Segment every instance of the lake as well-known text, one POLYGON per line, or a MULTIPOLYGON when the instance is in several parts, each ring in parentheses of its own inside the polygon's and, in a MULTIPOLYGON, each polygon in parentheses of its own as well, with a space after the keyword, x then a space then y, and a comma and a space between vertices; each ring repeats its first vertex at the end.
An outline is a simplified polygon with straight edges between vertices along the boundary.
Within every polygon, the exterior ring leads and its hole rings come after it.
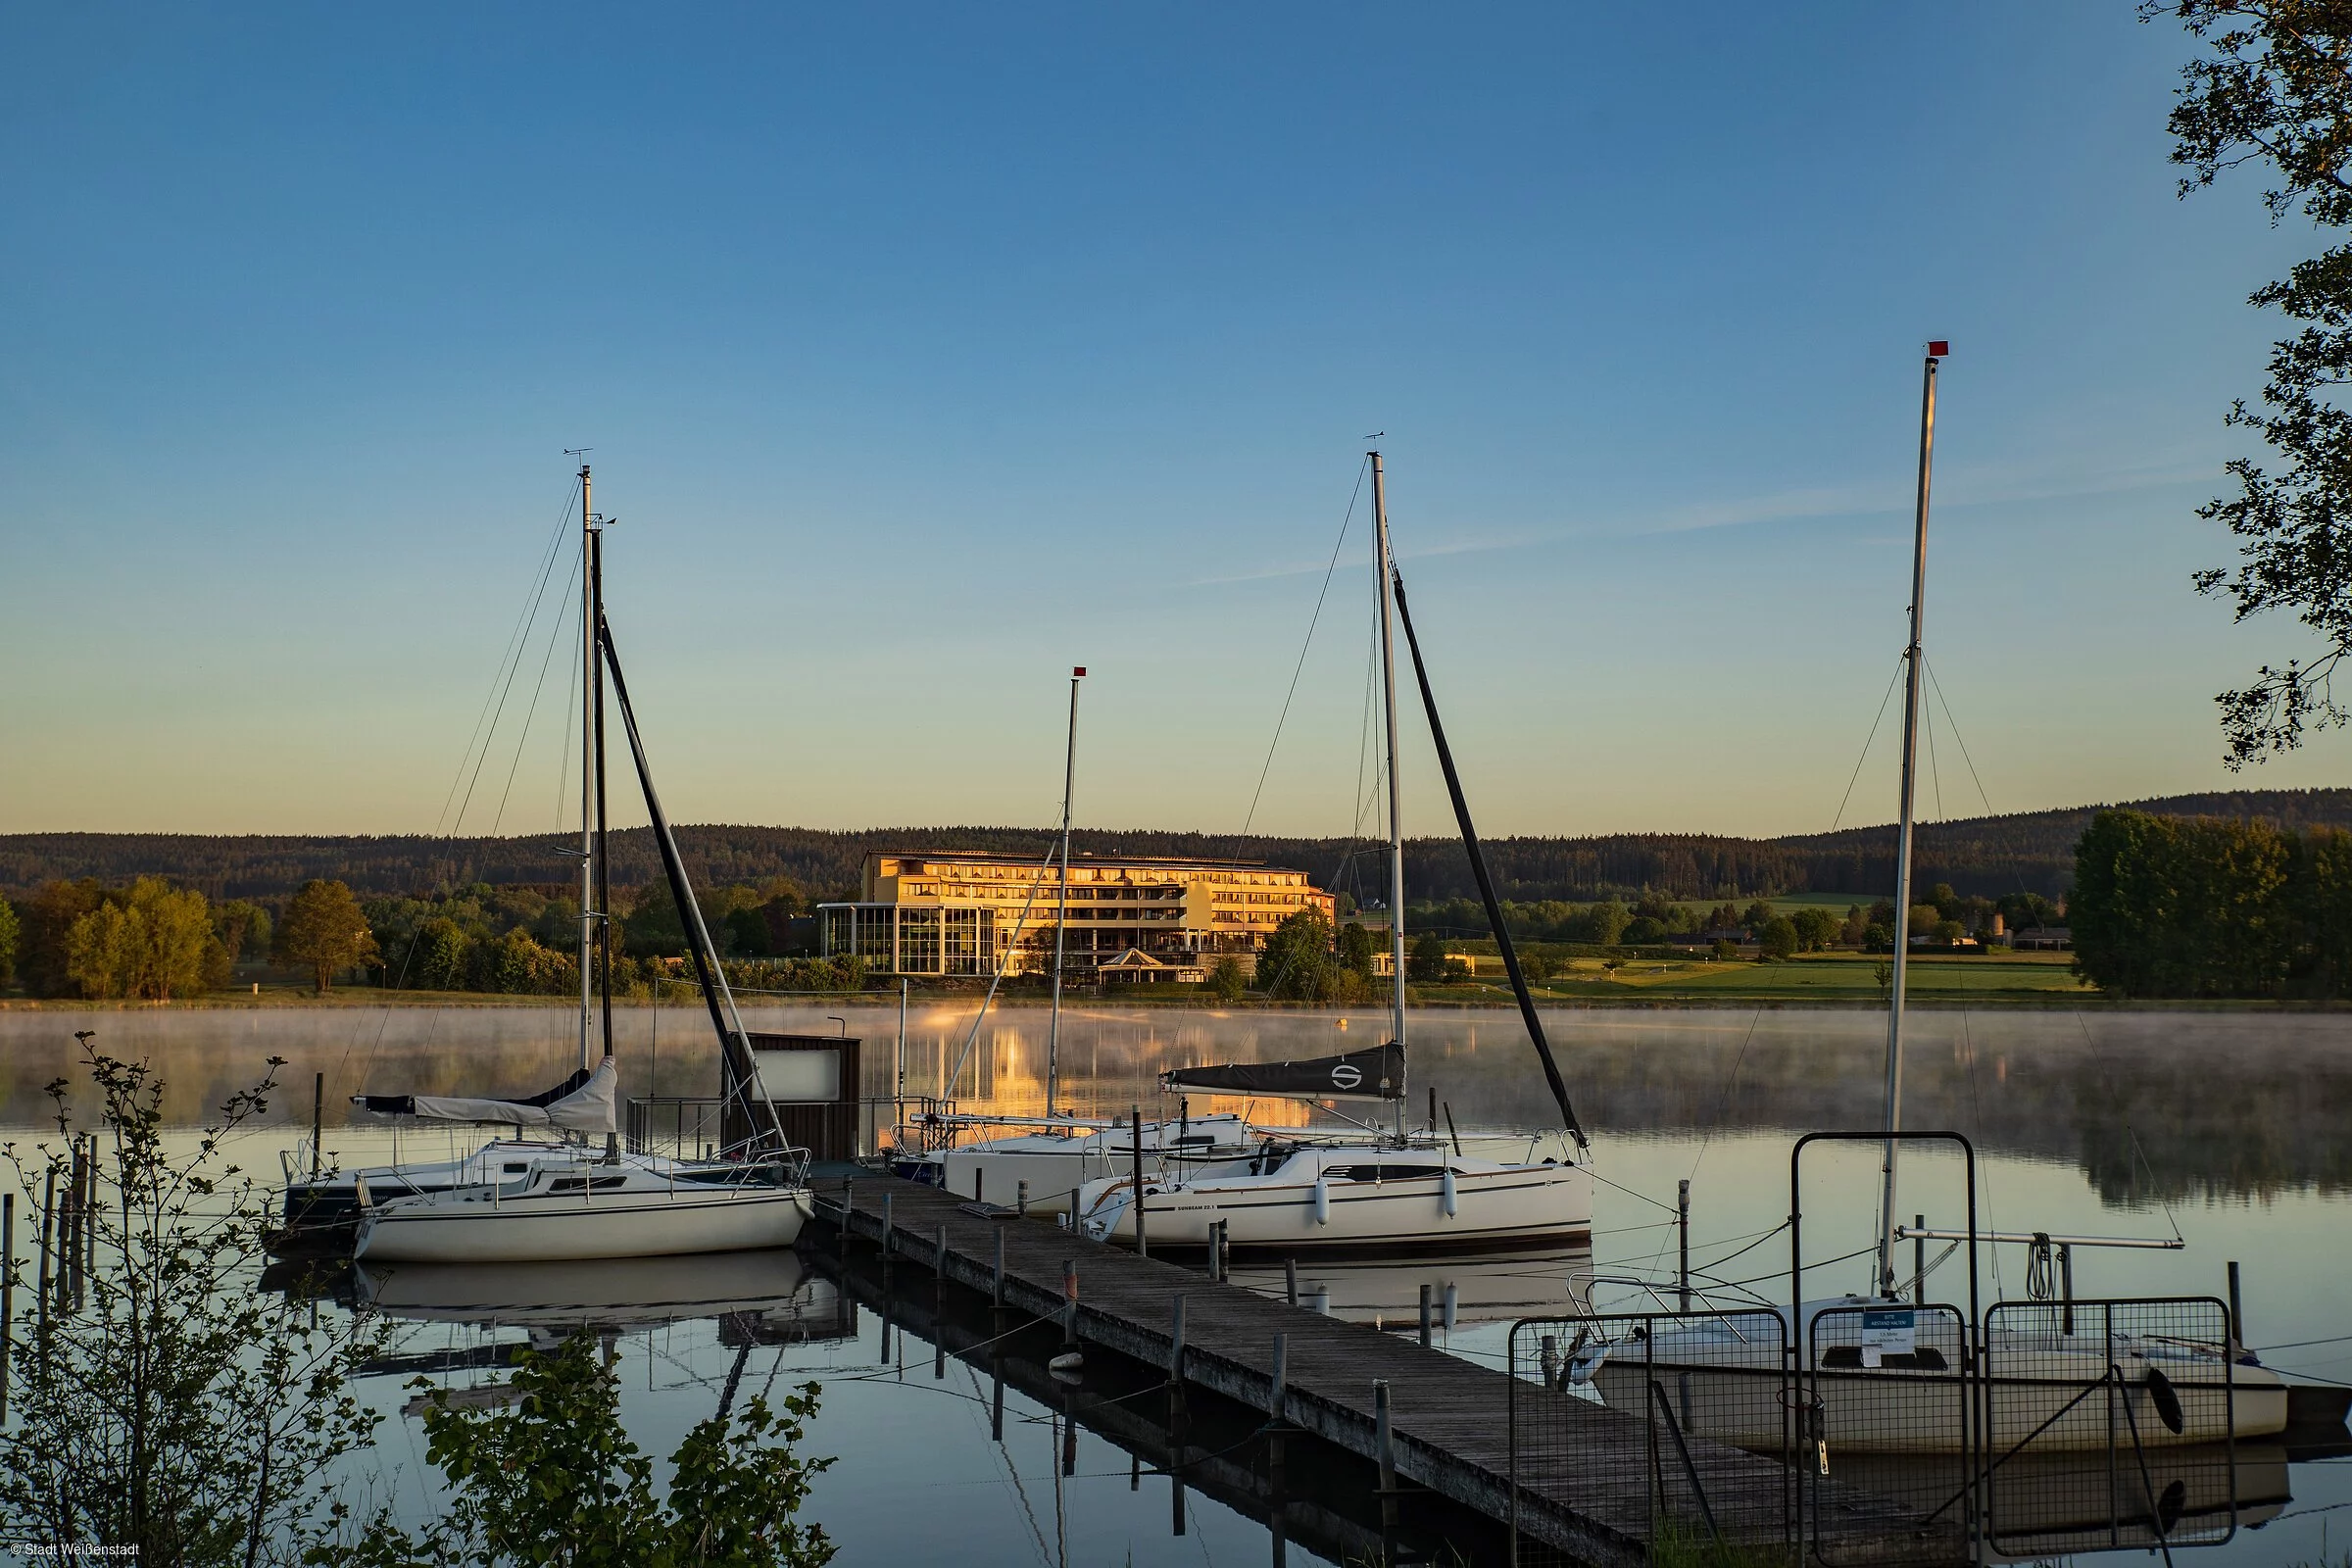
MULTIPOLYGON (((2002 1230, 2185 1239, 2182 1251, 2077 1250, 2079 1295, 2221 1295, 2228 1260, 2241 1262, 2247 1338, 2273 1366, 2313 1379, 2352 1379, 2352 1014, 2119 1010, 1921 1010, 1907 1024, 1905 1125, 1966 1133, 1981 1158, 1980 1223, 2002 1230)), ((998 1442, 987 1376, 953 1356, 936 1372, 930 1342, 848 1302, 864 1285, 807 1270, 791 1281, 792 1308, 750 1330, 742 1316, 665 1321, 619 1337, 628 1423, 641 1446, 663 1454, 729 1383, 822 1381, 826 1392, 807 1450, 839 1456, 809 1509, 843 1544, 844 1562, 1256 1563, 1270 1558, 1268 1530, 1209 1490, 1175 1489, 1095 1426, 1066 1431, 1052 1389, 1007 1387, 998 1442)), ((1785 1293, 1787 1239, 1747 1250, 1788 1214, 1793 1135, 1877 1124, 1885 1020, 1871 1011, 1559 1009, 1545 1020, 1596 1152, 1593 1255, 1453 1269, 1463 1310, 1442 1340, 1454 1353, 1498 1362, 1508 1316, 1564 1298, 1571 1267, 1616 1277, 1672 1271, 1676 1183, 1691 1182, 1693 1266, 1703 1277, 1785 1293)), ((326 1074, 328 1151, 346 1165, 386 1158, 396 1136, 380 1118, 347 1118, 347 1096, 364 1092, 519 1094, 547 1088, 576 1062, 574 1020, 556 1008, 358 1007, 0 1012, 0 1120, 25 1139, 44 1116, 43 1084, 72 1070, 77 1028, 117 1055, 149 1056, 165 1076, 170 1119, 187 1125, 280 1055, 282 1089, 252 1148, 259 1165, 308 1133, 313 1073, 326 1074)), ((1380 1041, 1380 1012, 1234 1012, 1087 1005, 1064 1009, 1059 1050, 1066 1102, 1084 1114, 1157 1103, 1155 1074, 1183 1062, 1315 1055, 1380 1041)), ((1464 1133, 1531 1130, 1549 1102, 1515 1013, 1431 1009, 1413 1017, 1410 1114, 1424 1119, 1430 1090, 1464 1133)), ((933 1095, 971 1036, 972 1001, 910 1007, 901 1048, 897 1007, 829 1004, 747 1007, 751 1028, 858 1036, 867 1094, 886 1097, 898 1059, 909 1094, 933 1095)), ((2339 1461, 2293 1465, 2289 1500, 2260 1527, 2195 1556, 2212 1563, 2291 1563, 2352 1539, 2352 1482, 2339 1461)), ((1043 1109, 1047 1014, 1038 1008, 993 1013, 977 1035, 956 1096, 961 1106, 1020 1115, 1043 1109)), ((703 1095, 715 1086, 715 1052, 699 1009, 638 1007, 618 1015, 626 1092, 703 1095)), ((1810 1265, 1868 1246, 1877 1154, 1854 1146, 1808 1153, 1802 1197, 1810 1265)), ((1306 1271, 1335 1308, 1412 1328, 1420 1271, 1306 1271)), ((414 1507, 424 1497, 419 1425, 400 1414, 401 1378, 369 1391, 388 1415, 374 1458, 384 1486, 414 1507)), ((1965 1198, 1953 1155, 1906 1158, 1902 1207, 1958 1225, 1965 1198)), ((523 1333, 430 1320, 411 1348, 452 1351, 523 1333)), ((1986 1249, 1984 1295, 2024 1295, 2022 1249, 1986 1249)), ((398 1134, 405 1157, 442 1157, 479 1140, 464 1130, 398 1134)), ((1808 1274, 1808 1295, 1864 1286, 1866 1265, 1846 1258, 1808 1274)), ((1345 1541, 1293 1535, 1293 1560, 1338 1560, 1345 1541)))

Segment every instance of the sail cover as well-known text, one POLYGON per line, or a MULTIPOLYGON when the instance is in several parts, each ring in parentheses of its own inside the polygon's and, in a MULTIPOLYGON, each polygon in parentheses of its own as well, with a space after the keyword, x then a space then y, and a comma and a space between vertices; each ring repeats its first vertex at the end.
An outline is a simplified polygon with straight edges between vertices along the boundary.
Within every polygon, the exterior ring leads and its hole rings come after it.
POLYGON ((534 1096, 516 1100, 416 1096, 354 1096, 352 1103, 372 1112, 479 1123, 500 1123, 592 1133, 616 1132, 615 1106, 617 1072, 614 1060, 607 1056, 593 1072, 582 1068, 555 1088, 534 1096))
POLYGON ((1290 1061, 1198 1066, 1175 1069, 1162 1075, 1163 1086, 1172 1091, 1196 1091, 1318 1099, 1395 1100, 1402 1098, 1404 1062, 1401 1047, 1394 1043, 1334 1056, 1290 1061))

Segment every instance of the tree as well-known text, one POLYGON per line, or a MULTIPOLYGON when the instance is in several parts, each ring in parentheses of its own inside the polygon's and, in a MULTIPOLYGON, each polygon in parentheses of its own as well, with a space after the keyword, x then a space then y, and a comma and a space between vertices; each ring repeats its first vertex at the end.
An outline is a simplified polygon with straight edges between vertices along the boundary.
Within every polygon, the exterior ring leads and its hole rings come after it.
POLYGON ((817 1407, 817 1384, 785 1392, 776 1407, 755 1395, 737 1416, 725 1407, 695 1426, 673 1453, 667 1496, 656 1494, 652 1463, 623 1431, 618 1413, 618 1378, 589 1334, 575 1334, 549 1351, 524 1350, 511 1384, 516 1397, 512 1409, 452 1407, 446 1391, 420 1378, 427 1458, 441 1471, 451 1494, 446 1514, 413 1537, 383 1510, 354 1539, 313 1548, 305 1561, 367 1568, 438 1568, 442 1564, 645 1568, 821 1568, 837 1549, 820 1527, 795 1518, 829 1459, 803 1459, 793 1450, 817 1407))
POLYGON ((320 994, 330 988, 334 974, 375 956, 377 950, 369 925, 350 888, 341 881, 313 880, 305 883, 291 898, 276 930, 273 949, 279 962, 310 966, 320 994))
POLYGON ((161 1002, 202 991, 208 975, 219 972, 219 945, 202 893, 172 888, 158 878, 139 878, 127 889, 106 893, 97 906, 78 916, 66 931, 64 965, 66 978, 87 999, 130 997, 161 1002))
POLYGON ((2078 844, 2075 889, 2069 900, 2078 972, 2101 988, 2128 997, 2257 997, 2279 995, 2296 960, 2293 882, 2298 857, 2289 838, 2262 822, 2162 817, 2134 810, 2100 811, 2078 844))
POLYGON ((1285 918, 1268 937, 1258 958, 1256 971, 1260 989, 1271 997, 1312 1001, 1332 1000, 1339 968, 1333 953, 1333 929, 1330 921, 1316 908, 1301 909, 1285 918))
POLYGON ((75 881, 54 880, 43 885, 23 906, 22 960, 26 987, 34 996, 65 996, 80 989, 69 969, 69 937, 74 922, 104 903, 104 891, 95 877, 75 881))
POLYGON ((12 986, 16 983, 22 927, 15 906, 6 898, 0 898, 0 988, 12 986))
POLYGON ((1841 922, 1829 909, 1817 906, 1805 906, 1797 910, 1789 917, 1797 939, 1799 951, 1811 952, 1824 950, 1838 939, 1841 922))
MULTIPOLYGON (((2339 393, 2352 369, 2352 244, 2337 242, 2251 295, 2251 304, 2278 310, 2301 329, 2274 343, 2260 413, 2237 400, 2225 422, 2256 431, 2284 461, 2276 473, 2241 456, 2225 465, 2235 488, 2199 509, 2198 516, 2226 525, 2239 541, 2236 566, 2199 571, 2192 580, 2199 593, 2228 597, 2238 621, 2275 610, 2289 612, 2321 641, 2316 656, 2261 666, 2247 686, 2218 694, 2228 764, 2233 769, 2299 747, 2307 729, 2341 725, 2348 712, 2331 695, 2331 676, 2352 646, 2352 417, 2339 393)), ((2168 121, 2183 197, 2244 164, 2264 166, 2270 184, 2264 197, 2274 224, 2297 211, 2320 230, 2342 231, 2352 220, 2352 8, 2342 0, 2142 0, 2141 19, 2172 14, 2197 42, 2168 121)))
MULTIPOLYGON (((60 1134, 95 1133, 103 1150, 85 1218, 93 1232, 81 1304, 18 1324, 8 1428, 0 1434, 0 1533, 19 1550, 37 1545, 62 1560, 100 1546, 126 1560, 203 1568, 291 1563, 336 1528, 335 1465, 367 1443, 378 1417, 350 1392, 350 1378, 393 1344, 395 1325, 368 1314, 315 1313, 304 1303, 257 1289, 266 1234, 276 1222, 272 1191, 229 1161, 235 1135, 267 1114, 279 1058, 254 1087, 229 1097, 193 1144, 163 1129, 164 1085, 147 1064, 116 1060, 84 1042, 83 1062, 97 1104, 78 1116, 68 1078, 48 1086, 60 1134)), ((44 1142, 26 1150, 13 1141, 0 1149, 22 1190, 72 1169, 67 1152, 44 1142)), ((27 1286, 23 1258, 6 1264, 27 1286)))
POLYGON ((1764 925, 1775 917, 1775 910, 1769 903, 1759 900, 1750 904, 1742 913, 1739 923, 1759 935, 1764 925))
POLYGON ((1408 979, 1417 983, 1443 983, 1447 977, 1446 952, 1445 940, 1433 932, 1422 935, 1412 946, 1408 960, 1408 979))
POLYGON ((1798 933, 1795 925, 1789 917, 1777 915, 1765 922, 1757 932, 1757 938, 1762 956, 1770 960, 1785 960, 1794 955, 1798 948, 1798 933))
POLYGON ((1338 962, 1369 983, 1374 974, 1374 959, 1377 944, 1372 932, 1359 922, 1347 922, 1338 929, 1338 962))
POLYGON ((1211 993, 1221 1001, 1231 1003, 1240 1001, 1247 989, 1247 976, 1239 959, 1229 955, 1220 957, 1210 969, 1207 978, 1207 984, 1211 993))

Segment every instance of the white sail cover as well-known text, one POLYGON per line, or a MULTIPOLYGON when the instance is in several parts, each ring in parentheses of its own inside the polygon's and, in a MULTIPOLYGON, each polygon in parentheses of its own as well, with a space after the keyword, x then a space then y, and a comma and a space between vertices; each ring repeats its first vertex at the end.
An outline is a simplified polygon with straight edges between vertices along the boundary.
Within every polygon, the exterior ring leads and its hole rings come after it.
POLYGON ((594 1071, 580 1070, 564 1083, 538 1096, 517 1100, 422 1096, 355 1096, 353 1103, 370 1111, 457 1121, 552 1128, 586 1133, 617 1132, 616 1111, 617 1069, 613 1058, 607 1056, 594 1071))

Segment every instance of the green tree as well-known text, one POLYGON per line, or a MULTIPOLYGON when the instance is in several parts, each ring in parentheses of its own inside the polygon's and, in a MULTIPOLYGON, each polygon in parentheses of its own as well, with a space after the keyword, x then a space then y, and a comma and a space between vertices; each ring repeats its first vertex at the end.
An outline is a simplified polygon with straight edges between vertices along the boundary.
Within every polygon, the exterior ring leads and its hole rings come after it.
POLYGON ((1417 983, 1443 983, 1447 977, 1446 950, 1445 940, 1433 932, 1426 933, 1416 940, 1410 949, 1408 960, 1408 980, 1417 983))
POLYGON ((1211 993, 1221 1001, 1231 1003, 1240 1001, 1246 992, 1248 980, 1244 967, 1238 958, 1228 955, 1218 958, 1208 972, 1207 985, 1211 993))
POLYGON ((2237 566, 2200 571, 2193 580, 2198 592, 2228 597, 2239 621, 2272 611, 2289 612, 2320 640, 2317 657, 2262 665, 2249 685, 2218 695, 2230 767, 2295 749, 2309 728, 2342 724, 2348 713, 2331 696, 2331 674, 2352 647, 2352 419, 2341 395, 2352 362, 2352 246, 2338 238, 2352 220, 2352 9, 2342 0, 2142 0, 2141 19, 2171 14, 2196 42, 2168 121, 2183 195, 2245 164, 2266 168, 2265 201, 2274 223, 2295 211, 2337 241, 2250 296, 2255 306, 2278 311, 2299 329, 2274 344, 2260 413, 2235 402, 2226 422, 2257 432, 2283 460, 2276 472, 2243 456, 2226 465, 2235 488, 2198 510, 2200 517, 2226 525, 2238 540, 2237 566))
POLYGON ((369 925, 350 888, 340 881, 309 880, 291 898, 274 934, 273 951, 279 962, 310 967, 320 994, 330 988, 334 974, 376 956, 376 945, 369 925))
POLYGON ((2100 811, 2079 842, 2069 914, 2078 973, 2105 990, 2129 997, 2257 997, 2278 995, 2295 960, 2295 927, 2288 895, 2295 850, 2285 835, 2261 822, 2163 817, 2135 810, 2100 811))
POLYGON ((450 1500, 445 1515, 414 1537, 382 1512, 355 1539, 312 1550, 308 1562, 361 1568, 438 1568, 447 1564, 557 1568, 820 1568, 836 1551, 821 1526, 796 1518, 828 1459, 804 1459, 794 1450, 817 1407, 817 1384, 787 1391, 774 1406, 756 1395, 737 1415, 724 1408, 694 1426, 673 1453, 667 1496, 656 1494, 652 1462, 627 1436, 618 1416, 618 1375, 584 1333, 546 1352, 524 1350, 511 1385, 518 1398, 509 1409, 483 1410, 450 1406, 446 1391, 420 1379, 427 1457, 448 1483, 450 1500))
POLYGON ((1751 903, 1741 914, 1739 923, 1759 936, 1763 927, 1775 917, 1775 910, 1768 902, 1760 900, 1751 903))
POLYGON ((212 912, 214 931, 219 947, 217 973, 211 978, 214 985, 226 984, 238 961, 249 952, 266 952, 270 944, 271 924, 267 910, 260 906, 243 900, 230 900, 214 906, 212 912))
POLYGON ((22 962, 26 988, 35 996, 64 996, 77 993, 81 988, 70 970, 69 937, 75 922, 105 903, 103 888, 94 877, 75 881, 54 880, 41 886, 23 906, 22 962))
POLYGON ((1838 938, 1841 921, 1827 908, 1809 906, 1796 909, 1789 918, 1796 935, 1799 951, 1812 952, 1825 950, 1838 938))
POLYGON ((5 898, 0 898, 0 989, 16 984, 22 928, 20 918, 13 904, 5 898))
MULTIPOLYGON (((229 1097, 194 1143, 163 1129, 164 1085, 147 1064, 118 1061, 85 1043, 82 1064, 96 1104, 84 1110, 67 1078, 49 1086, 60 1134, 95 1133, 102 1144, 87 1219, 94 1232, 81 1304, 42 1314, 36 1331, 20 1319, 10 1393, 10 1426, 0 1434, 0 1535, 21 1550, 37 1544, 65 1560, 93 1546, 119 1548, 122 1559, 190 1568, 290 1563, 336 1530, 335 1464, 367 1444, 378 1418, 349 1391, 352 1375, 393 1344, 394 1327, 370 1314, 316 1313, 300 1302, 256 1289, 267 1234, 276 1223, 274 1194, 231 1161, 235 1136, 268 1113, 278 1058, 256 1086, 229 1097)), ((0 1145, 20 1189, 34 1191, 72 1166, 63 1147, 0 1145)), ((9 1259, 23 1289, 24 1261, 9 1259)))
POLYGON ((1638 915, 1625 926, 1621 939, 1626 943, 1634 945, 1649 945, 1663 942, 1670 934, 1664 922, 1654 916, 1638 915))
POLYGON ((1368 982, 1373 978, 1377 942, 1372 932, 1359 922, 1347 922, 1339 928, 1337 946, 1340 964, 1368 982))
POLYGON ((1270 997, 1314 1001, 1333 1000, 1339 966, 1333 951, 1334 932, 1330 921, 1317 909, 1307 908, 1286 917, 1268 937, 1257 960, 1258 987, 1270 997))
POLYGON ((1756 934, 1761 954, 1766 959, 1777 960, 1787 959, 1798 951, 1798 933, 1795 925, 1789 917, 1777 915, 1763 923, 1756 934))

